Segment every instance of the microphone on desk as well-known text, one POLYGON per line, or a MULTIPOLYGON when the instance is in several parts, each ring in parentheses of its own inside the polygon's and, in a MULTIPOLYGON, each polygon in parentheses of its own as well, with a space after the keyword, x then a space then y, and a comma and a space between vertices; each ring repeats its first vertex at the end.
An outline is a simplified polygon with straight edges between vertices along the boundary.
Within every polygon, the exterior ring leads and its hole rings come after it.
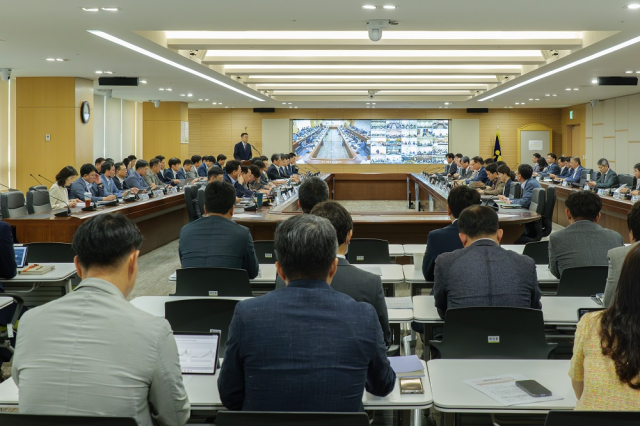
MULTIPOLYGON (((45 193, 51 198, 52 198, 63 203, 67 206, 67 211, 65 211, 59 212, 54 214, 54 216, 59 217, 67 217, 71 216, 71 212, 69 204, 65 201, 51 195, 48 191, 44 191, 36 188, 31 188, 35 191, 45 193)), ((42 184, 31 174, 29 175, 35 179, 41 186, 42 184)))
MULTIPOLYGON (((54 182, 43 176, 39 174, 38 175, 38 176, 44 179, 53 184, 54 182)), ((32 177, 34 176, 32 175, 31 175, 32 177)), ((35 180, 35 177, 34 178, 35 180)))

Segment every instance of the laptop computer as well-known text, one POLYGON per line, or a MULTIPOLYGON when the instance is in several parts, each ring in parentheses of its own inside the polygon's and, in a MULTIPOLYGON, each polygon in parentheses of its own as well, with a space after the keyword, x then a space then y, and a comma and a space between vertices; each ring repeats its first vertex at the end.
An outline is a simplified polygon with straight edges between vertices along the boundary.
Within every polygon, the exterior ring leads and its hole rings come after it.
POLYGON ((174 336, 178 348, 179 358, 182 374, 214 375, 216 371, 218 363, 218 356, 220 337, 220 331, 213 331, 209 332, 174 332, 174 336))
POLYGON ((17 268, 23 268, 26 266, 27 262, 27 257, 28 247, 26 246, 16 246, 18 245, 14 246, 15 259, 17 266, 17 268))
POLYGON ((182 188, 183 187, 191 184, 195 179, 196 178, 186 178, 188 179, 183 179, 178 186, 178 187, 182 188))

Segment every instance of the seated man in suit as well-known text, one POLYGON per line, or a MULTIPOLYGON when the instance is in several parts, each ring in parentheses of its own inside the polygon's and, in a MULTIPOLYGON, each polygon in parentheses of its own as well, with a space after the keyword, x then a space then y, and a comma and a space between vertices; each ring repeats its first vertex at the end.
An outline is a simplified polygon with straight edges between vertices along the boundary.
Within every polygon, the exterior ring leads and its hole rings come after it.
POLYGON ((225 163, 227 159, 226 155, 222 154, 218 154, 217 158, 216 156, 216 161, 214 164, 214 166, 216 166, 220 168, 222 170, 224 170, 225 164, 225 163))
POLYGON ((182 165, 181 160, 173 156, 168 162, 168 168, 164 170, 164 175, 165 181, 169 181, 173 184, 178 185, 180 184, 182 180, 186 179, 186 176, 182 170, 182 165))
POLYGON ((135 164, 135 169, 125 181, 125 185, 131 188, 137 188, 141 191, 146 192, 150 190, 155 190, 157 187, 155 183, 149 185, 144 178, 149 172, 147 168, 148 168, 149 164, 146 160, 138 160, 135 164))
POLYGON ((434 275, 436 260, 441 254, 463 248, 463 244, 459 236, 458 219, 462 211, 468 207, 480 204, 481 200, 480 194, 475 190, 467 186, 459 186, 452 189, 449 193, 447 201, 447 211, 452 223, 446 227, 429 232, 427 239, 427 245, 423 260, 422 269, 423 275, 426 281, 430 282, 434 281, 434 275))
POLYGON ((558 173, 550 173, 546 176, 552 179, 560 179, 569 176, 572 170, 569 162, 571 157, 560 156, 557 161, 559 169, 560 169, 558 173))
POLYGON ((138 259, 143 238, 135 224, 123 214, 98 214, 81 225, 73 237, 77 275, 83 279, 76 290, 56 300, 29 311, 21 318, 13 366, 12 377, 19 389, 19 409, 22 414, 57 415, 92 415, 102 417, 116 416, 134 418, 139 426, 168 425, 183 426, 190 417, 190 406, 183 382, 176 343, 169 323, 163 318, 146 313, 130 304, 126 299, 134 288, 138 269, 138 259))
POLYGON ((474 172, 473 176, 469 179, 465 181, 467 185, 472 184, 479 184, 483 185, 487 183, 488 180, 486 170, 484 166, 482 157, 476 156, 471 159, 471 168, 474 172))
POLYGON ((534 172, 534 176, 548 177, 551 175, 557 175, 561 174, 561 169, 557 162, 558 158, 555 153, 548 153, 546 159, 547 166, 543 170, 539 172, 534 172))
MULTIPOLYGON (((346 257, 353 232, 353 221, 348 211, 339 203, 332 201, 326 201, 315 205, 310 214, 328 219, 336 231, 338 242, 338 247, 337 251, 338 263, 337 271, 331 283, 333 289, 350 296, 356 301, 369 303, 375 308, 384 336, 387 347, 391 345, 392 339, 388 318, 388 312, 380 276, 371 273, 360 269, 350 264, 346 257)), ((287 287, 285 283, 278 275, 276 282, 276 289, 287 287)))
POLYGON ((222 405, 231 410, 260 411, 337 412, 357 412, 363 410, 362 399, 364 390, 381 397, 388 395, 395 386, 396 377, 388 361, 383 333, 374 308, 368 303, 357 302, 347 295, 333 290, 330 286, 338 268, 336 231, 327 219, 311 215, 298 215, 282 222, 276 230, 274 244, 277 255, 276 270, 287 286, 260 297, 246 300, 237 304, 230 327, 225 356, 218 383, 222 405))
POLYGON ((166 188, 171 188, 171 185, 168 185, 162 182, 159 177, 160 171, 160 160, 157 158, 152 158, 149 163, 149 172, 144 175, 143 178, 147 184, 151 187, 155 184, 156 189, 162 190, 166 188))
POLYGON ((293 153, 289 153, 290 165, 289 167, 292 175, 295 175, 299 173, 299 169, 296 163, 297 156, 292 152, 293 153))
POLYGON ((115 170, 115 166, 112 162, 106 161, 102 163, 101 170, 102 174, 101 178, 104 190, 107 195, 114 195, 118 198, 128 197, 129 193, 135 194, 138 192, 138 188, 127 189, 123 190, 118 188, 116 184, 115 170))
POLYGON ((129 155, 128 157, 130 166, 127 171, 127 177, 129 177, 135 170, 135 165, 138 159, 137 158, 135 155, 129 155))
POLYGON ((230 184, 235 188, 236 192, 236 196, 240 198, 247 197, 255 197, 255 192, 250 190, 243 185, 243 182, 240 182, 241 176, 241 167, 239 162, 235 160, 231 160, 226 163, 225 168, 225 173, 223 177, 224 181, 230 184))
POLYGON ((581 178, 581 174, 584 169, 581 165, 581 161, 579 157, 571 157, 570 161, 570 165, 571 169, 566 177, 560 178, 569 183, 576 182, 580 182, 581 178))
MULTIPOLYGON (((13 241, 13 233, 10 225, 6 222, 0 220, 0 279, 9 279, 14 278, 17 274, 17 265, 15 259, 15 255, 13 241)), ((11 322, 15 311, 15 304, 14 307, 6 307, 0 310, 0 325, 3 326, 11 322)), ((11 359, 13 354, 6 349, 0 349, 0 366, 11 359)), ((0 284, 0 297, 4 292, 1 281, 0 284)), ((10 343, 15 346, 15 340, 10 343)))
POLYGON ((458 169, 457 164, 455 160, 455 155, 452 153, 448 153, 446 157, 445 173, 450 177, 453 177, 454 174, 457 173, 458 169))
POLYGON ((212 167, 213 167, 215 161, 214 157, 210 156, 205 156, 201 158, 203 161, 201 165, 197 168, 198 176, 203 177, 207 177, 208 170, 212 167))
POLYGON ((306 178, 299 187, 298 196, 298 205, 303 213, 310 213, 314 206, 329 199, 329 189, 327 183, 321 179, 315 176, 306 178))
MULTIPOLYGON (((128 171, 126 166, 121 162, 117 162, 119 163, 115 163, 115 176, 113 181, 117 189, 122 191, 130 189, 125 182, 127 177, 128 171)), ((137 187, 136 190, 137 193, 137 187)))
POLYGON ((591 181, 587 182, 588 186, 597 190, 600 189, 610 189, 619 186, 619 179, 617 173, 611 169, 607 159, 601 158, 597 163, 600 174, 596 181, 591 181))
POLYGON ((160 183, 161 183, 168 186, 176 183, 171 179, 165 178, 164 171, 165 173, 166 167, 166 163, 165 158, 163 155, 159 155, 155 157, 155 158, 159 160, 159 165, 158 170, 153 174, 156 174, 160 183))
POLYGON ((602 201, 600 197, 591 191, 575 191, 570 194, 565 201, 566 209, 565 213, 570 225, 565 228, 550 235, 548 247, 549 253, 549 268, 553 275, 560 279, 565 268, 571 268, 591 266, 607 266, 607 254, 609 250, 623 245, 623 239, 620 234, 612 230, 603 228, 597 224, 601 216, 602 201))
POLYGON ((268 167, 267 171, 267 175, 270 181, 278 180, 282 179, 286 179, 286 176, 282 175, 280 171, 282 160, 280 154, 272 154, 271 159, 272 164, 268 167))
POLYGON ((499 179, 498 169, 498 165, 494 163, 485 167, 485 172, 486 170, 488 180, 486 184, 486 188, 484 190, 478 189, 479 193, 485 195, 490 195, 494 196, 503 194, 505 186, 505 182, 499 179))
POLYGON ((110 195, 105 192, 103 184, 99 174, 94 165, 87 163, 80 167, 80 177, 75 181, 71 185, 69 193, 69 199, 85 200, 85 193, 91 193, 91 202, 110 201, 117 199, 115 195, 110 195))
POLYGON ((614 248, 608 251, 607 255, 608 261, 608 274, 604 296, 604 306, 609 307, 613 300, 620 276, 624 261, 627 255, 637 244, 640 239, 640 203, 635 203, 627 215, 627 223, 631 245, 614 248))
POLYGON ((640 163, 638 163, 634 165, 634 176, 636 180, 636 184, 632 187, 628 187, 622 188, 621 187, 620 192, 625 193, 631 192, 631 195, 636 196, 640 195, 640 163))
POLYGON ((250 279, 255 278, 258 274, 259 266, 252 239, 249 229, 232 221, 234 205, 236 201, 235 190, 231 185, 223 181, 215 180, 206 186, 205 193, 205 201, 203 217, 184 226, 180 232, 179 247, 179 254, 182 267, 219 267, 241 269, 245 269, 250 279))
POLYGON ((488 306, 502 306, 541 309, 541 294, 537 280, 536 266, 533 259, 499 247, 503 232, 499 227, 498 214, 487 206, 471 206, 462 211, 458 220, 458 227, 464 248, 448 253, 444 253, 439 256, 435 266, 434 295, 435 305, 441 318, 445 318, 446 310, 452 308, 488 306))
POLYGON ((465 180, 471 178, 473 174, 474 170, 470 167, 469 163, 470 163, 469 157, 463 156, 460 160, 460 167, 458 168, 458 172, 453 175, 456 180, 465 180))
POLYGON ((518 171, 516 177, 521 186, 522 192, 522 197, 520 198, 509 199, 508 196, 502 195, 498 196, 499 200, 507 202, 505 204, 519 205, 525 209, 529 209, 533 194, 533 190, 537 188, 541 188, 540 183, 536 180, 532 178, 533 168, 527 164, 522 164, 518 167, 518 171))

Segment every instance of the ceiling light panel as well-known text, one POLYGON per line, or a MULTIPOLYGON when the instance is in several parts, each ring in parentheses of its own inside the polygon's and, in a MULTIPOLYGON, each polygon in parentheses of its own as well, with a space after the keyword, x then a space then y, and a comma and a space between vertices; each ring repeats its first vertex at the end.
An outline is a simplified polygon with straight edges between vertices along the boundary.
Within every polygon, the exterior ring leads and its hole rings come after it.
POLYGON ((423 58, 436 58, 440 57, 455 58, 514 58, 512 57, 538 59, 543 58, 542 53, 538 50, 208 50, 205 58, 234 57, 246 58, 255 57, 284 57, 289 58, 312 57, 371 57, 378 58, 382 57, 423 58))

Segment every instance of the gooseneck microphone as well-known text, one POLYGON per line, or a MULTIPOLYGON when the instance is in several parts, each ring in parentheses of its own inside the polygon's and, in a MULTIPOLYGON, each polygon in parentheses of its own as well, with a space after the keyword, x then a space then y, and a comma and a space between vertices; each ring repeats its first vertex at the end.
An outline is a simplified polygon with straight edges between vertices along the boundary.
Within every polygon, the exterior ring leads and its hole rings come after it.
MULTIPOLYGON (((67 206, 67 211, 65 211, 59 212, 54 214, 54 216, 59 217, 67 217, 71 216, 71 212, 69 204, 65 201, 56 197, 52 196, 48 191, 44 191, 39 189, 33 188, 33 190, 38 192, 45 193, 51 198, 52 198, 63 203, 67 206)), ((31 173, 30 175, 40 184, 41 184, 31 173)))
MULTIPOLYGON (((38 176, 44 179, 53 184, 54 182, 47 178, 39 174, 38 175, 38 176)), ((32 177, 34 176, 32 175, 31 175, 32 177)))
POLYGON ((257 151, 260 156, 262 156, 262 153, 253 145, 249 143, 247 143, 248 145, 257 151))

